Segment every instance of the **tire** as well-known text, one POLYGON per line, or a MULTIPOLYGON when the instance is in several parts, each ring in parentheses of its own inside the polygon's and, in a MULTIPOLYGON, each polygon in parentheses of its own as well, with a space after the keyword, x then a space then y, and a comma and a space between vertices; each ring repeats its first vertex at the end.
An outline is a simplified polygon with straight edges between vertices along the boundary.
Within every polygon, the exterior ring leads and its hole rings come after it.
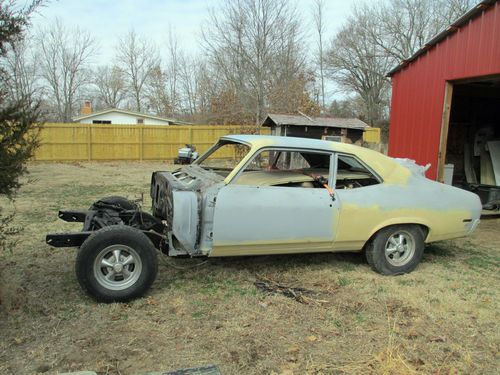
POLYGON ((143 296, 155 280, 158 266, 157 253, 155 247, 146 235, 137 229, 122 225, 115 225, 100 229, 87 238, 79 249, 76 260, 75 268, 77 279, 83 290, 100 302, 126 302, 143 296))
POLYGON ((382 229, 376 233, 374 238, 367 244, 366 251, 366 259, 373 270, 384 275, 396 275, 408 273, 414 270, 417 266, 422 258, 424 250, 424 236, 422 231, 417 225, 395 225, 382 229))
POLYGON ((100 202, 101 202, 108 205, 113 205, 118 206, 125 210, 132 210, 137 209, 137 205, 133 202, 126 198, 121 196, 111 196, 109 197, 105 197, 98 200, 100 201, 95 202, 90 208, 91 210, 94 209, 96 204, 100 202))

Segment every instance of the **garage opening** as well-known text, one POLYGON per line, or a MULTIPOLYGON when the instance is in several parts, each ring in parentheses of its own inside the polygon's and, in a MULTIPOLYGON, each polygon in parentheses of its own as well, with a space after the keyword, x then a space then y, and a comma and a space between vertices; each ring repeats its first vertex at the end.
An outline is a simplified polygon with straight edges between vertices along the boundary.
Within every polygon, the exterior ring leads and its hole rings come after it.
POLYGON ((480 196, 484 209, 499 209, 500 203, 500 76, 487 77, 489 78, 448 83, 443 122, 439 171, 439 179, 443 182, 476 192, 480 196))

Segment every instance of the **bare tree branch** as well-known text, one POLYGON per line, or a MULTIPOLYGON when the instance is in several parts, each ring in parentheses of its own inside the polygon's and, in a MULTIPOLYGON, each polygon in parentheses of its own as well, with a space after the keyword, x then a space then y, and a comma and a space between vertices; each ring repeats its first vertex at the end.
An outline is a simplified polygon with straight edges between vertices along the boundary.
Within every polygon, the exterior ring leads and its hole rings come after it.
POLYGON ((70 122, 77 109, 78 94, 91 82, 91 75, 88 65, 91 59, 96 53, 97 45, 93 37, 88 33, 78 28, 70 30, 66 29, 60 20, 56 19, 52 25, 39 31, 37 40, 40 51, 40 65, 41 75, 47 84, 48 88, 47 92, 49 99, 54 105, 57 118, 61 121, 70 122))
POLYGON ((221 8, 216 11, 212 10, 210 14, 210 27, 203 31, 203 43, 211 63, 217 70, 223 74, 226 81, 242 105, 248 112, 253 114, 255 124, 260 125, 266 109, 269 93, 274 84, 278 83, 283 84, 294 79, 298 73, 303 68, 304 62, 301 45, 302 37, 300 29, 300 19, 295 8, 287 0, 246 0, 232 1, 226 0, 221 8))
POLYGON ((124 72, 119 67, 105 65, 107 66, 99 66, 94 72, 94 84, 97 90, 97 99, 100 105, 107 108, 119 108, 121 104, 126 98, 126 92, 124 72))
POLYGON ((127 35, 119 39, 119 43, 117 49, 117 53, 118 63, 125 75, 127 87, 134 101, 134 109, 138 111, 142 111, 143 99, 143 92, 146 82, 152 73, 155 67, 159 65, 159 56, 156 47, 147 40, 139 37, 133 29, 127 35))
POLYGON ((324 35, 325 31, 324 16, 325 3, 324 0, 314 0, 313 9, 313 18, 317 36, 317 51, 316 64, 318 65, 321 91, 321 105, 324 110, 325 108, 325 83, 324 60, 324 35))

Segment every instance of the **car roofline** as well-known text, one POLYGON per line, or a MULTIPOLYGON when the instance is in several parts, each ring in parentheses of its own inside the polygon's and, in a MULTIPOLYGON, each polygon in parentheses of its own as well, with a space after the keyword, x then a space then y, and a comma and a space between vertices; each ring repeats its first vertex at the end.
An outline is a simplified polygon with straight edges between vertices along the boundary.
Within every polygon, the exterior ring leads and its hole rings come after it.
MULTIPOLYGON (((384 182, 396 184, 407 184, 412 173, 409 169, 397 163, 394 159, 376 151, 360 146, 331 141, 305 138, 264 135, 225 135, 219 139, 223 140, 246 144, 251 147, 251 151, 248 156, 252 155, 259 149, 270 147, 311 149, 348 154, 354 155, 360 159, 378 174, 384 182)), ((243 163, 236 168, 225 180, 226 183, 231 180, 238 171, 235 171, 245 163, 243 163)))

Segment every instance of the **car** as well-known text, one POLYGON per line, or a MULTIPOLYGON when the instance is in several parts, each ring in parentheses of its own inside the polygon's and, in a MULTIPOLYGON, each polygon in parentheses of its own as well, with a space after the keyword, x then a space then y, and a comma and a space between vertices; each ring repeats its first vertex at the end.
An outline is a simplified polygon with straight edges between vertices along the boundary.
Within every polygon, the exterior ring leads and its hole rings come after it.
POLYGON ((59 217, 67 221, 84 223, 82 232, 47 234, 47 243, 55 247, 79 246, 76 262, 76 276, 82 288, 100 302, 126 301, 143 296, 154 280, 157 272, 157 249, 171 257, 217 257, 352 251, 365 251, 367 261, 373 270, 384 275, 396 275, 411 272, 417 267, 423 255, 425 244, 469 235, 480 222, 481 204, 478 195, 425 178, 424 168, 407 159, 394 159, 367 148, 336 142, 303 138, 249 135, 223 136, 217 143, 190 165, 184 166, 171 172, 157 171, 152 174, 151 185, 152 213, 144 212, 136 203, 121 197, 107 197, 96 202, 86 211, 59 211, 59 217))

